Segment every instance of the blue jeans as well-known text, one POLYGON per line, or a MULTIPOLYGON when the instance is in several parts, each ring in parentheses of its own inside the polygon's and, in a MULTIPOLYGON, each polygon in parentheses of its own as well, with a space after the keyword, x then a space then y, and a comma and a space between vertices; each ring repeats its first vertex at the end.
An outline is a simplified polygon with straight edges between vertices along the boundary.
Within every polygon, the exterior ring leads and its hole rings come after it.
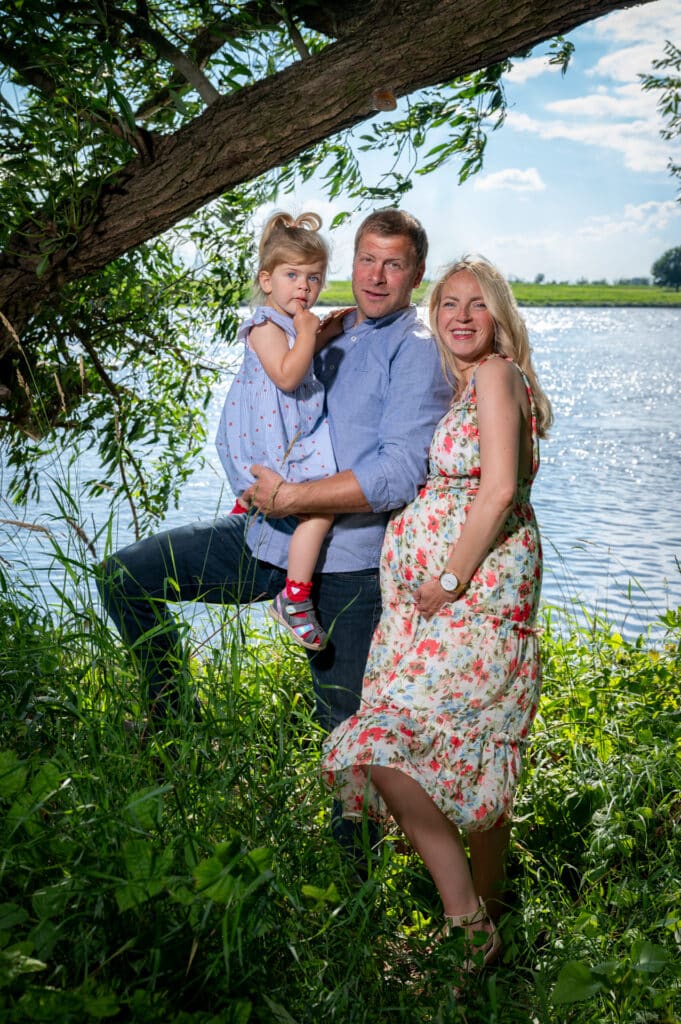
MULTIPOLYGON (((271 599, 285 586, 285 570, 254 558, 244 541, 246 515, 230 515, 211 522, 200 522, 166 531, 121 549, 104 562, 98 582, 105 606, 125 643, 132 649, 149 692, 150 702, 175 711, 181 702, 184 654, 179 628, 167 605, 174 601, 200 601, 215 604, 236 604, 271 599)), ((331 636, 327 647, 321 652, 308 652, 315 695, 317 720, 328 732, 355 711, 359 704, 363 675, 372 634, 380 614, 380 594, 377 568, 353 572, 316 574, 312 595, 320 624, 331 636)))

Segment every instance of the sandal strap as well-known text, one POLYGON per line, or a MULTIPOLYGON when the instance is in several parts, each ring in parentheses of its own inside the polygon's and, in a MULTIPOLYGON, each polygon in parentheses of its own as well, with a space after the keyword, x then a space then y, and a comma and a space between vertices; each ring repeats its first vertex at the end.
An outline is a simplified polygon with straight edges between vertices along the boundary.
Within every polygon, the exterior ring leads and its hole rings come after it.
MULTIPOLYGON (((470 951, 474 953, 482 953, 482 962, 484 966, 494 961, 500 952, 501 946, 501 938, 494 923, 489 916, 483 899, 479 898, 479 907, 475 912, 464 915, 446 915, 445 920, 447 929, 450 933, 452 928, 472 929, 471 940, 474 934, 487 933, 488 937, 485 942, 470 951), (476 930, 476 925, 481 927, 476 930), (490 926, 488 930, 485 925, 490 926)), ((463 965, 464 972, 469 973, 475 969, 474 961, 467 957, 463 965)))
POLYGON ((302 613, 314 612, 314 605, 311 599, 307 598, 301 601, 293 601, 289 599, 284 599, 282 602, 282 606, 288 615, 296 615, 302 613))
POLYGON ((480 898, 480 904, 477 910, 469 914, 463 915, 446 915, 446 920, 450 928, 467 928, 477 924, 491 923, 484 903, 480 898))
POLYGON ((284 609, 287 614, 294 621, 290 621, 289 626, 297 635, 305 639, 317 638, 321 639, 322 635, 319 625, 316 620, 314 605, 310 598, 299 602, 289 602, 284 605, 284 609))
POLYGON ((299 601, 293 601, 289 599, 284 590, 276 596, 270 609, 271 614, 287 629, 292 636, 309 649, 320 650, 326 645, 328 637, 317 621, 314 603, 309 597, 299 601))

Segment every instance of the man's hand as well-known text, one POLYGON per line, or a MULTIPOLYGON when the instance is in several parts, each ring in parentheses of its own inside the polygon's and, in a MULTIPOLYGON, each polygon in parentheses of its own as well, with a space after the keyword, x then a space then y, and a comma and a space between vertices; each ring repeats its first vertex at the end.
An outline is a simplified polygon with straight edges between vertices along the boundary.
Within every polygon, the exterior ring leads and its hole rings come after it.
POLYGON ((317 333, 317 342, 316 347, 317 351, 343 332, 343 319, 349 313, 354 311, 356 307, 352 306, 335 310, 328 314, 321 320, 321 324, 317 333))
POLYGON ((294 513, 291 503, 291 490, 296 485, 287 483, 279 474, 264 466, 256 464, 249 468, 255 479, 254 483, 240 496, 239 500, 245 507, 258 511, 271 518, 281 518, 294 513))
POLYGON ((452 601, 452 594, 443 589, 438 579, 433 579, 426 582, 414 592, 414 597, 415 603, 420 614, 424 619, 429 619, 439 611, 446 604, 452 601))

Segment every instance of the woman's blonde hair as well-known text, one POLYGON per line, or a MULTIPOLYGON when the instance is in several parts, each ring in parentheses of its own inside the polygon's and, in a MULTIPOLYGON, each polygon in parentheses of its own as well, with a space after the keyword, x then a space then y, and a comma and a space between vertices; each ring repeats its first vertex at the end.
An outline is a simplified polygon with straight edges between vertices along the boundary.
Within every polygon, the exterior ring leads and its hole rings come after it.
POLYGON ((261 272, 271 273, 278 265, 288 262, 295 264, 304 263, 323 263, 323 277, 325 277, 329 256, 328 242, 319 234, 322 223, 321 219, 316 213, 306 212, 294 217, 284 212, 275 212, 266 222, 260 240, 258 254, 258 268, 254 283, 252 305, 266 304, 267 298, 259 283, 259 276, 261 272))
POLYGON ((482 296, 495 325, 494 351, 512 360, 526 375, 530 384, 535 402, 538 435, 545 437, 554 419, 550 401, 539 384, 532 364, 528 330, 509 285, 499 270, 484 257, 476 255, 467 255, 449 265, 432 288, 429 298, 429 318, 431 329, 436 339, 444 373, 454 388, 455 394, 460 393, 464 385, 463 377, 457 369, 453 355, 438 332, 437 318, 443 287, 451 276, 461 271, 470 271, 479 283, 482 296))

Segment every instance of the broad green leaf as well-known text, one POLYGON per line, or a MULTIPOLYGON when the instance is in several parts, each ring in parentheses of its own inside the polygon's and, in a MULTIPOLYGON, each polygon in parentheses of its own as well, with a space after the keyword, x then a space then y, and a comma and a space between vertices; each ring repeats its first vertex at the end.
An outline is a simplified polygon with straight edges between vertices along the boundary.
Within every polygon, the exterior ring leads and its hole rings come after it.
POLYGON ((0 904, 0 931, 9 931, 17 925, 25 923, 28 919, 28 914, 24 909, 13 903, 0 904))
POLYGON ((145 830, 149 831, 160 826, 162 818, 163 806, 163 790, 155 787, 151 789, 143 789, 136 792, 127 803, 125 807, 126 813, 136 825, 145 830))
POLYGON ((118 1000, 114 994, 110 992, 101 992, 96 994, 86 993, 83 994, 83 1009, 90 1016, 97 1020, 101 1020, 118 1015, 121 1008, 118 1000))
POLYGON ((62 882, 51 887, 38 890, 34 892, 31 899, 32 906, 39 919, 47 918, 60 917, 63 913, 71 893, 71 881, 67 879, 62 882))
POLYGON ((638 940, 633 944, 631 952, 631 964, 634 970, 644 973, 648 973, 652 974, 661 972, 669 961, 669 954, 667 950, 646 940, 638 940))
POLYGON ((7 986, 17 978, 25 974, 35 973, 47 969, 47 964, 37 959, 28 956, 18 950, 0 950, 0 988, 7 986))
POLYGON ((593 972, 591 968, 581 963, 575 961, 571 961, 564 965, 560 972, 556 983, 551 994, 551 998, 554 1004, 572 1003, 589 999, 605 989, 603 979, 593 972))
POLYGON ((233 893, 237 883, 235 879, 223 865, 217 857, 211 857, 199 863, 194 870, 193 874, 199 894, 207 897, 218 903, 228 903, 233 893))
POLYGON ((301 887, 301 892, 303 896, 315 902, 315 909, 319 909, 327 903, 335 905, 340 902, 340 896, 335 883, 331 882, 326 889, 309 884, 303 884, 301 887))
POLYGON ((27 773, 27 769, 25 763, 20 761, 16 754, 11 751, 0 751, 0 797, 10 797, 22 790, 25 784, 27 773))

